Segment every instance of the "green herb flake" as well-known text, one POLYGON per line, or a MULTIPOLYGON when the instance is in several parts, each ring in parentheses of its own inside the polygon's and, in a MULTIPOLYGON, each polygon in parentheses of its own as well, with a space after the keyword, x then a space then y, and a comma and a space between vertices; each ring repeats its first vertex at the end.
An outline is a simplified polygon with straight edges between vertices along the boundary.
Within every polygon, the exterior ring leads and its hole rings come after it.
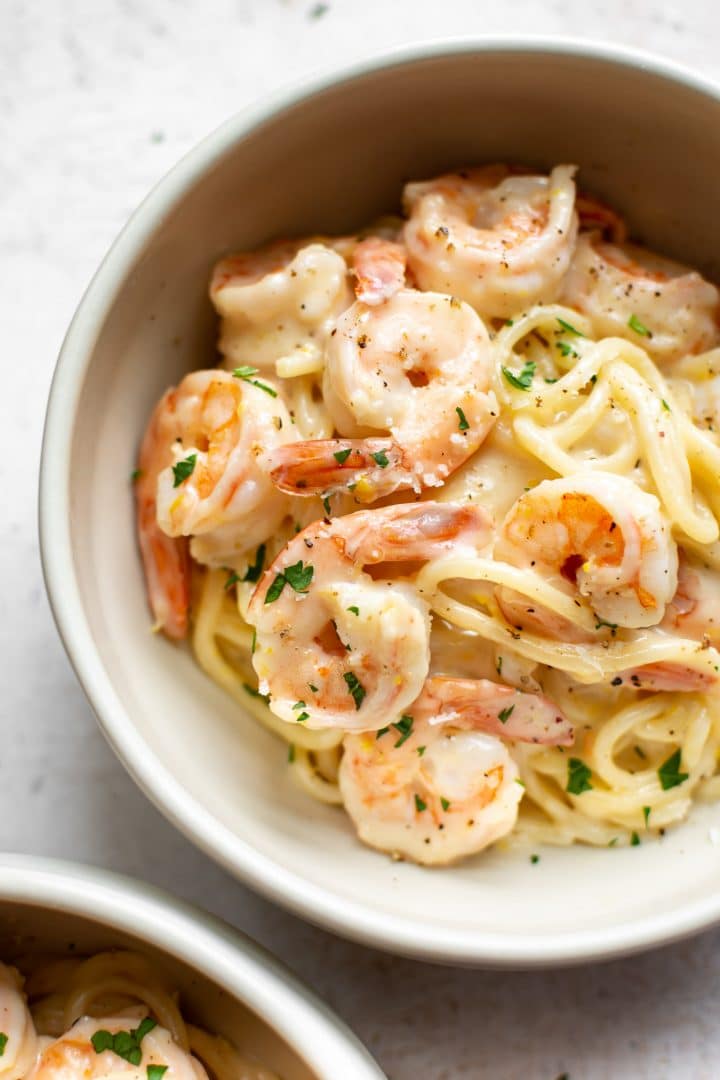
POLYGON ((349 607, 348 606, 347 610, 357 616, 359 616, 359 607, 354 605, 353 605, 349 607))
POLYGON ((266 545, 263 543, 258 547, 253 564, 249 565, 243 578, 243 581, 254 583, 258 581, 262 573, 264 565, 266 553, 266 545))
POLYGON ((526 391, 530 389, 535 372, 536 364, 533 360, 525 363, 524 367, 518 375, 507 368, 503 366, 501 370, 506 380, 516 389, 526 391))
POLYGON ((414 798, 416 810, 419 812, 424 812, 427 808, 427 804, 419 795, 415 794, 414 798))
POLYGON ((330 10, 328 4, 324 3, 317 3, 312 7, 308 13, 308 18, 314 21, 321 18, 330 10))
POLYGON ((664 410, 668 412, 672 412, 671 411, 670 407, 665 399, 661 399, 661 403, 664 410))
POLYGON ((556 342, 556 346, 564 358, 572 357, 574 358, 578 358, 579 354, 569 343, 560 341, 556 342))
POLYGON ((287 582, 284 573, 278 573, 266 592, 264 603, 267 605, 277 600, 281 594, 287 582))
POLYGON ((191 476, 195 468, 197 458, 197 454, 195 453, 190 455, 185 459, 178 462, 172 467, 173 476, 174 478, 173 487, 176 488, 183 482, 191 476))
POLYGON ((287 761, 291 764, 295 761, 296 753, 296 749, 294 744, 290 743, 288 747, 287 761))
POLYGON ((143 470, 139 468, 135 468, 131 473, 130 478, 131 483, 134 484, 139 480, 142 475, 143 470))
POLYGON ((642 810, 645 824, 646 828, 648 827, 650 813, 651 813, 651 806, 643 806, 642 810))
POLYGON ((597 630, 603 628, 607 628, 611 630, 611 635, 615 636, 618 628, 618 624, 613 624, 602 619, 596 616, 595 629, 597 630))
POLYGON ((567 792, 574 795, 579 795, 593 788, 591 781, 590 783, 591 770, 580 758, 569 758, 568 765, 568 775, 566 789, 567 792))
POLYGON ((388 733, 390 729, 389 725, 379 729, 376 733, 376 740, 378 740, 383 736, 388 733))
POLYGON ((301 560, 295 564, 290 566, 285 569, 284 574, 286 580, 293 590, 299 593, 307 592, 309 586, 312 580, 314 572, 314 567, 310 564, 305 565, 301 560))
POLYGON ((318 691, 318 687, 313 684, 308 683, 309 688, 313 693, 317 693, 318 691))
POLYGON ((399 720, 391 725, 399 732, 401 736, 395 744, 395 748, 402 746, 412 733, 414 719, 411 715, 403 714, 399 720))
POLYGON ((514 324, 514 320, 510 318, 508 318, 505 322, 505 326, 512 327, 514 324))
POLYGON ((678 786, 688 779, 689 774, 680 772, 681 758, 681 750, 677 749, 658 769, 658 776, 663 790, 668 790, 678 786))
POLYGON ((379 467, 384 469, 388 466, 389 462, 387 455, 385 451, 379 451, 370 455, 373 456, 372 457, 376 463, 379 467))
POLYGON ((309 712, 304 711, 295 718, 297 723, 304 723, 309 717, 309 712))
POLYGON ((257 640, 257 633, 256 628, 253 628, 251 642, 251 655, 255 655, 254 654, 256 650, 257 640))
POLYGON ((336 461, 340 464, 344 464, 347 459, 351 453, 351 448, 347 448, 340 451, 335 452, 333 455, 336 461))
POLYGON ((497 658, 495 667, 497 674, 500 676, 502 672, 503 660, 502 654, 497 658))
POLYGON ((515 706, 514 704, 498 712, 498 718, 501 723, 505 724, 508 720, 514 711, 515 706))
POLYGON ((536 864, 540 861, 540 856, 537 854, 531 854, 530 859, 531 864, 535 865, 536 864))
POLYGON ((302 709, 306 707, 306 702, 302 700, 298 700, 292 707, 293 711, 297 711, 302 709))
POLYGON ((647 327, 639 320, 635 314, 631 314, 627 324, 629 328, 639 335, 646 337, 652 337, 651 333, 647 327))
POLYGON ((549 378, 551 377, 545 377, 543 381, 547 384, 553 384, 560 380, 558 377, 549 378))
POLYGON ((416 747, 418 756, 422 757, 425 753, 426 747, 424 744, 423 746, 416 747))
POLYGON ((631 839, 630 842, 631 846, 637 846, 641 844, 640 838, 637 832, 633 831, 631 835, 631 839))
POLYGON ((643 760, 646 760, 646 755, 640 746, 636 745, 634 747, 634 751, 639 758, 643 760))
POLYGON ((238 574, 235 571, 227 570, 228 576, 224 584, 224 590, 228 591, 241 580, 238 574))
POLYGON ((146 1068, 147 1080, 161 1080, 169 1066, 165 1065, 149 1064, 146 1068))
POLYGON ((242 684, 244 690, 251 696, 261 700, 268 704, 269 701, 269 695, 265 695, 261 694, 259 690, 253 687, 247 683, 242 684))
POLYGON ((440 800, 442 808, 446 813, 451 806, 451 802, 445 798, 441 796, 440 800))
POLYGON ((356 676, 353 672, 347 672, 342 676, 348 687, 350 693, 354 700, 356 710, 359 710, 366 695, 366 691, 356 676))
POLYGON ((0 1032, 0 1057, 2 1057, 8 1042, 8 1036, 5 1032, 0 1032))
POLYGON ((329 518, 331 515, 331 506, 329 496, 324 496, 322 499, 322 503, 325 514, 325 516, 329 518))
POLYGON ((91 1042, 94 1050, 98 1054, 113 1048, 113 1037, 112 1033, 105 1029, 100 1029, 91 1036, 91 1042))
POLYGON ((268 385, 252 377, 260 373, 257 368, 249 366, 243 366, 233 370, 233 376, 249 383, 262 390, 275 399, 278 395, 277 391, 268 385))
POLYGON ((463 410, 460 406, 456 406, 455 410, 459 418, 458 429, 462 432, 469 430, 469 424, 466 418, 465 414, 463 410))
POLYGON ((571 324, 560 318, 556 318, 561 330, 562 330, 577 337, 584 337, 586 336, 571 324))

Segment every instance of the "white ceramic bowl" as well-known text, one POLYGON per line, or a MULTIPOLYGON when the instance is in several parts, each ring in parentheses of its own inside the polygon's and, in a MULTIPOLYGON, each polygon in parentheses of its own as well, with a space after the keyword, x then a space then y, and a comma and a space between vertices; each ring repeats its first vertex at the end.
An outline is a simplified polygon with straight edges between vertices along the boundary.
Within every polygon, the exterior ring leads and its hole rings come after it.
POLYGON ((308 800, 286 777, 283 748, 206 678, 184 651, 148 633, 149 620, 135 541, 129 476, 144 423, 158 394, 187 370, 213 362, 214 317, 206 296, 209 270, 217 255, 283 234, 346 230, 396 206, 403 180, 469 162, 508 160, 548 165, 566 159, 581 164, 583 183, 626 213, 635 233, 711 272, 720 246, 720 220, 714 211, 720 164, 720 99, 716 88, 660 60, 590 43, 481 40, 418 46, 373 60, 265 100, 231 120, 197 147, 162 181, 128 223, 94 279, 67 334, 54 381, 46 426, 41 485, 41 539, 48 590, 65 645, 108 738, 141 787, 188 836, 253 887, 326 928, 396 951, 465 964, 524 965, 571 962, 635 950, 704 928, 720 916, 720 851, 708 843, 708 823, 719 816, 707 810, 662 841, 624 850, 546 849, 536 866, 525 855, 491 854, 452 869, 430 871, 394 862, 359 845, 344 814, 308 800))
POLYGON ((0 854, 0 960, 9 961, 28 952, 86 955, 109 948, 132 948, 156 960, 181 992, 184 1013, 215 1034, 221 1034, 288 1080, 382 1080, 384 1074, 352 1033, 327 1006, 259 946, 220 921, 160 891, 134 880, 73 863, 0 854))

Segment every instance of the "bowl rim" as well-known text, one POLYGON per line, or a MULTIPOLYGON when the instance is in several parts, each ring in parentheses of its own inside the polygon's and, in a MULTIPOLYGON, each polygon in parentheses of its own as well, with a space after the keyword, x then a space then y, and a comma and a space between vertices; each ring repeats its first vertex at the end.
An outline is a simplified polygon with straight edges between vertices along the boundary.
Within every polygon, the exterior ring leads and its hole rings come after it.
POLYGON ((433 39, 391 48, 299 80, 243 108, 197 144, 157 183, 128 220, 104 258, 83 295, 62 344, 51 385, 42 444, 39 493, 39 531, 43 573, 53 615, 69 659, 105 735, 131 776, 161 812, 198 847, 259 893, 313 923, 364 944, 413 957, 466 966, 526 968, 579 963, 625 955, 694 934, 720 921, 720 893, 679 903, 671 912, 644 915, 608 928, 534 935, 519 931, 511 935, 426 923, 419 919, 378 912, 350 899, 338 897, 278 864, 226 827, 184 790, 160 760, 150 753, 122 706, 101 663, 82 604, 71 545, 69 488, 72 438, 79 393, 98 334, 132 263, 146 242, 178 201, 231 147, 273 117, 336 86, 385 70, 454 55, 502 53, 572 57, 643 72, 720 102, 720 86, 672 61, 640 50, 581 38, 519 35, 433 39))
POLYGON ((346 1024, 320 998, 265 949, 237 929, 197 907, 140 880, 84 864, 42 857, 0 853, 0 908, 9 901, 80 916, 111 929, 132 934, 150 946, 157 947, 215 983, 258 1015, 303 1061, 321 1080, 332 1080, 340 1074, 350 1080, 382 1080, 385 1076, 372 1056, 346 1024))

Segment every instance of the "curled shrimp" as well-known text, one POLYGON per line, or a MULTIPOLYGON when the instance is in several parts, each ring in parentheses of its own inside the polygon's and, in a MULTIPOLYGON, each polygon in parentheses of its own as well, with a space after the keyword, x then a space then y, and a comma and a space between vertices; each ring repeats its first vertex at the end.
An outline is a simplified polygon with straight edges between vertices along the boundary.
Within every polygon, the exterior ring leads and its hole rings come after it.
POLYGON ((686 355, 703 352, 720 342, 718 319, 720 296, 717 289, 698 273, 670 260, 631 244, 604 242, 598 232, 579 236, 573 260, 563 286, 561 300, 588 316, 597 336, 621 336, 644 348, 657 361, 672 362, 686 355))
POLYGON ((468 302, 484 317, 508 317, 537 302, 549 302, 556 299, 573 253, 577 230, 575 207, 574 166, 558 165, 549 176, 519 174, 503 165, 495 165, 444 175, 432 180, 406 185, 403 201, 410 216, 405 231, 409 266, 420 288, 452 293, 468 302))
POLYGON ((251 365, 267 371, 279 363, 278 374, 282 374, 289 359, 294 361, 294 371, 305 373, 321 369, 324 343, 336 316, 350 304, 352 299, 345 259, 340 252, 318 241, 299 240, 277 242, 257 251, 228 257, 220 261, 215 268, 210 285, 210 297, 221 318, 219 348, 231 367, 251 365))
POLYGON ((24 1080, 36 1057, 38 1050, 38 1042, 33 1021, 28 1009, 22 988, 23 984, 22 979, 16 969, 0 963, 0 1032, 5 1037, 0 1055, 0 1080, 24 1080))
POLYGON ((217 566, 227 564, 278 528, 288 504, 271 482, 261 460, 264 450, 294 437, 288 411, 278 396, 272 397, 258 386, 218 370, 193 372, 162 397, 152 415, 141 448, 136 493, 139 538, 151 606, 158 626, 173 638, 183 637, 187 629, 189 601, 189 563, 186 537, 192 536, 190 551, 197 561, 217 566))
POLYGON ((499 409, 493 392, 489 389, 492 372, 492 354, 487 329, 471 307, 452 297, 402 288, 376 308, 357 302, 341 316, 327 348, 324 384, 325 401, 339 431, 350 438, 299 443, 271 454, 273 480, 282 490, 298 494, 324 494, 351 489, 359 502, 369 502, 403 488, 419 490, 440 485, 477 450, 494 424, 499 409), (371 437, 379 432, 390 432, 390 437, 371 437))
MULTIPOLYGON (((645 492, 627 478, 599 471, 544 481, 518 499, 502 523, 494 556, 521 567, 531 567, 557 587, 586 597, 599 620, 614 626, 643 627, 659 624, 676 589, 678 557, 676 545, 655 496, 645 492)), ((503 589, 497 592, 502 606, 503 589)))
POLYGON ((125 1017, 93 1018, 86 1017, 79 1020, 64 1034, 51 1042, 40 1053, 34 1066, 26 1075, 25 1080, 105 1080, 116 1077, 128 1080, 147 1080, 149 1066, 166 1066, 166 1080, 207 1080, 207 1074, 201 1064, 177 1044, 167 1030, 155 1025, 139 1042, 140 1060, 135 1064, 111 1049, 97 1050, 91 1041, 100 1031, 114 1035, 124 1031, 130 1039, 132 1029, 136 1029, 139 1021, 125 1017))
POLYGON ((571 726, 548 699, 488 681, 431 677, 405 716, 378 733, 346 734, 339 778, 344 804, 362 839, 367 845, 425 864, 446 864, 480 851, 513 829, 522 793, 517 767, 501 737, 568 746, 574 737, 571 726))
POLYGON ((363 568, 370 565, 416 562, 456 550, 474 551, 488 541, 491 526, 485 514, 475 507, 423 502, 358 512, 327 522, 316 522, 294 537, 264 574, 249 604, 248 621, 256 627, 256 641, 253 661, 262 694, 270 694, 269 707, 280 719, 312 728, 337 727, 346 730, 375 730, 397 717, 419 694, 429 669, 430 610, 411 583, 373 579, 363 568))

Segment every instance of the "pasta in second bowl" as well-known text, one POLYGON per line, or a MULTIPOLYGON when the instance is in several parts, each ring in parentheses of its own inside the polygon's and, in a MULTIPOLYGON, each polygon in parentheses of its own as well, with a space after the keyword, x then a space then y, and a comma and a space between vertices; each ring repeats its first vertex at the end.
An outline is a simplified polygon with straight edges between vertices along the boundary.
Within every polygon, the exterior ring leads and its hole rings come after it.
POLYGON ((717 301, 702 178, 675 169, 680 154, 720 155, 704 133, 717 105, 710 91, 595 50, 484 46, 379 64, 251 122, 234 121, 179 167, 132 221, 92 288, 103 313, 99 339, 86 304, 66 346, 51 403, 43 474, 43 550, 53 599, 67 643, 110 736, 135 775, 172 817, 230 868, 324 925, 402 950, 468 962, 541 962, 623 950, 694 928, 712 916, 714 810, 699 807, 674 835, 667 829, 716 784, 715 647, 702 597, 714 571, 717 444, 708 423, 717 301), (141 631, 150 622, 139 582, 126 479, 133 469, 148 580, 157 620, 171 637, 192 636, 198 658, 220 687, 211 685, 183 649, 141 631), (361 849, 332 803, 341 798, 368 844, 418 862, 442 863, 470 856, 502 836, 522 843, 434 873, 361 849), (71 476, 73 508, 70 539, 79 592, 59 583, 70 547, 57 548, 59 476, 71 476), (647 110, 656 109, 675 154, 653 147, 659 179, 647 189, 647 110), (455 358, 447 379, 426 346, 421 365, 399 339, 408 329, 455 358), (506 218, 519 245, 468 242, 468 215, 491 231, 506 218), (402 773, 400 824, 376 805, 389 770, 402 773), (419 105, 439 136, 432 148, 414 138, 409 118, 419 105), (626 101, 621 139, 607 87, 626 101), (406 225, 388 218, 405 183, 406 225), (341 570, 337 546, 372 573, 341 570), (165 389, 175 387, 155 411, 138 463, 142 429, 165 389), (479 100, 495 119, 480 130, 473 119, 479 100), (75 414, 73 438, 62 435, 61 410, 75 414), (454 174, 460 162, 510 162, 454 174), (219 314, 224 371, 214 370, 219 314), (389 362, 390 342, 404 369, 400 384, 389 362), (604 849, 550 849, 579 839, 604 849), (283 165, 294 183, 269 183, 283 165), (370 171, 353 168, 364 154, 376 164, 370 171), (307 238, 263 247, 273 236, 307 238), (204 570, 189 579, 188 556, 204 570), (86 653, 90 626, 98 653, 86 653), (489 781, 472 796, 479 772, 489 781))

